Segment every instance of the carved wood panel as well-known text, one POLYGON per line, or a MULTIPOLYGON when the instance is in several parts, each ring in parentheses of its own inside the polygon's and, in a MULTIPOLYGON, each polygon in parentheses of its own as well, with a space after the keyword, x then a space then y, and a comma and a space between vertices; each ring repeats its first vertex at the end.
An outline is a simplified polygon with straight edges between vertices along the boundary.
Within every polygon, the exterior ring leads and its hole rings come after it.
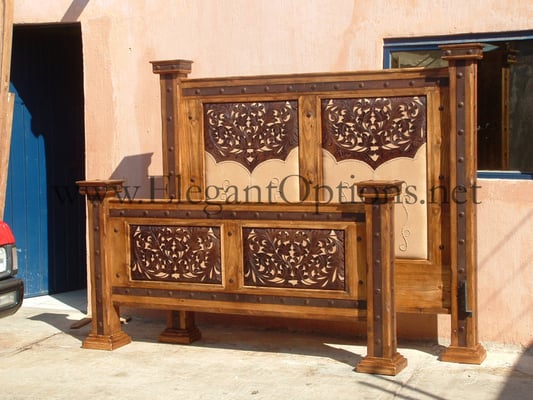
POLYGON ((396 97, 354 98, 328 99, 322 99, 322 132, 323 148, 330 152, 337 161, 349 159, 355 159, 367 163, 371 168, 375 169, 387 161, 397 157, 414 157, 417 151, 426 141, 426 98, 422 96, 404 96, 396 97))
POLYGON ((243 228, 244 266, 244 284, 248 286, 274 287, 304 289, 314 289, 345 290, 345 261, 344 240, 345 234, 344 230, 322 229, 249 228, 243 228))
POLYGON ((292 149, 298 146, 298 106, 297 101, 270 101, 266 102, 220 103, 204 104, 204 135, 206 151, 214 157, 217 162, 226 161, 235 161, 247 168, 250 172, 263 161, 274 159, 285 160, 292 149))
POLYGON ((195 283, 222 283, 221 263, 220 228, 214 227, 139 225, 130 225, 131 260, 130 271, 132 280, 148 280, 195 283))

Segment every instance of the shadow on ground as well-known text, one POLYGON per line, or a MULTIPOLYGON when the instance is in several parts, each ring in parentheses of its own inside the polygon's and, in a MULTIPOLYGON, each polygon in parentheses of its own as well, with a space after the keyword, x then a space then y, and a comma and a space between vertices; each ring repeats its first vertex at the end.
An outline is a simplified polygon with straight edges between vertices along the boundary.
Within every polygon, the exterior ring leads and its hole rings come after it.
POLYGON ((503 400, 512 399, 512 400, 519 399, 532 399, 533 365, 533 345, 531 345, 525 349, 518 360, 515 364, 510 372, 502 372, 508 374, 505 385, 500 394, 499 398, 503 400))
MULTIPOLYGON (((273 328, 256 328, 239 325, 233 325, 204 322, 199 327, 202 333, 202 338, 188 346, 260 352, 277 353, 284 353, 317 357, 326 357, 354 367, 362 360, 362 355, 343 348, 353 346, 360 350, 360 346, 365 346, 365 342, 360 340, 350 341, 344 338, 314 333, 298 332, 273 328)), ((151 342, 156 343, 159 335, 165 328, 165 321, 164 314, 158 315, 157 313, 151 317, 140 315, 128 315, 124 317, 129 321, 122 325, 124 332, 131 336, 133 341, 151 342)), ((72 329, 73 320, 69 318, 69 314, 45 312, 31 317, 29 319, 46 323, 65 333, 83 341, 89 333, 91 328, 90 324, 78 329, 72 329)))

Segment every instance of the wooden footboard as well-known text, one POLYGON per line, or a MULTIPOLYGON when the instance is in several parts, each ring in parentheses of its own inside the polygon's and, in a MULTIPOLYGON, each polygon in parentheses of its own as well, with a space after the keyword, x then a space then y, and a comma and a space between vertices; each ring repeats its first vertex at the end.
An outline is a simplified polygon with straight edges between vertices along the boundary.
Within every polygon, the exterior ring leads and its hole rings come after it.
POLYGON ((392 201, 401 189, 401 182, 369 182, 359 185, 366 203, 342 204, 298 204, 281 206, 260 204, 233 205, 210 203, 184 204, 162 200, 145 202, 126 202, 115 197, 121 190, 121 182, 115 181, 79 182, 81 192, 90 199, 91 263, 93 318, 92 330, 82 347, 111 350, 131 341, 120 327, 119 306, 165 309, 170 311, 166 330, 159 337, 160 342, 189 343, 201 337, 194 323, 194 312, 205 312, 337 320, 369 318, 376 321, 375 326, 369 325, 369 357, 361 364, 366 372, 394 374, 406 365, 406 360, 397 354, 393 288, 393 270, 392 201), (364 240, 369 234, 373 238, 369 242, 364 240), (367 265, 375 266, 367 274, 367 265))

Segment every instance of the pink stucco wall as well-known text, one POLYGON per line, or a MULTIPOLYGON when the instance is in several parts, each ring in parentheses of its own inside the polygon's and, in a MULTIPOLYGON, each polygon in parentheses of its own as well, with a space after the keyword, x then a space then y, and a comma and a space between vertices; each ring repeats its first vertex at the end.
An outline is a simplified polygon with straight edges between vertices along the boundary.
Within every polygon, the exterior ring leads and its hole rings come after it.
POLYGON ((480 180, 480 204, 478 210, 478 231, 479 323, 482 340, 519 344, 526 346, 533 344, 533 181, 480 180))
MULTIPOLYGON (((371 69, 382 68, 383 38, 489 32, 532 29, 533 3, 529 0, 446 0, 333 0, 137 0, 119 1, 97 0, 39 0, 16 0, 14 23, 34 23, 81 22, 83 41, 87 178, 106 178, 112 175, 126 156, 149 154, 148 174, 161 174, 161 128, 158 78, 151 73, 150 60, 182 58, 193 60, 193 77, 371 69)), ((533 339, 533 295, 533 206, 533 183, 521 181, 483 180, 479 208, 479 299, 481 340, 528 345, 533 339)), ((143 184, 147 166, 138 165, 121 172, 131 185, 143 184)), ((447 335, 447 323, 440 323, 439 335, 447 335)))

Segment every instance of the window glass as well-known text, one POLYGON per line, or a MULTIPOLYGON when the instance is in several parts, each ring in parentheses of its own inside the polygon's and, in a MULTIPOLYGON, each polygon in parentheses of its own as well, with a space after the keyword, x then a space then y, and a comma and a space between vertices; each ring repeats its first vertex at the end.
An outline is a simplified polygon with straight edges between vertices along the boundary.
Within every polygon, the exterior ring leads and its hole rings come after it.
MULTIPOLYGON (((484 44, 483 58, 478 65, 478 169, 493 171, 515 171, 523 173, 533 173, 533 37, 525 39, 511 40, 479 41, 484 44)), ((444 37, 442 40, 429 46, 409 45, 397 45, 385 54, 389 57, 388 63, 391 68, 422 67, 433 68, 447 66, 447 62, 441 59, 441 52, 437 45, 447 43, 444 37)))

